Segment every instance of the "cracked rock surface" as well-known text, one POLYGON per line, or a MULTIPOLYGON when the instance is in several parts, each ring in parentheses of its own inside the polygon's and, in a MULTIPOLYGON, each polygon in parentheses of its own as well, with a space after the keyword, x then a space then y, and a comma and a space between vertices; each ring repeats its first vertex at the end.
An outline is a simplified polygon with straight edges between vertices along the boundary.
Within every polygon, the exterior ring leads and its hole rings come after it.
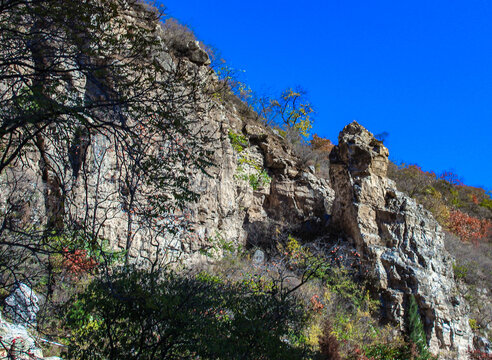
POLYGON ((335 198, 332 211, 334 224, 345 233, 362 254, 365 263, 371 271, 382 300, 384 315, 387 319, 404 327, 405 311, 410 294, 414 295, 418 303, 423 320, 430 350, 434 353, 441 353, 441 359, 467 359, 467 349, 472 346, 472 333, 468 323, 467 308, 464 301, 458 294, 453 276, 452 259, 444 247, 442 229, 429 212, 406 195, 396 190, 396 185, 386 177, 388 162, 388 149, 369 132, 355 121, 345 127, 339 136, 339 144, 330 154, 331 167, 330 172, 331 182, 335 192, 335 198))

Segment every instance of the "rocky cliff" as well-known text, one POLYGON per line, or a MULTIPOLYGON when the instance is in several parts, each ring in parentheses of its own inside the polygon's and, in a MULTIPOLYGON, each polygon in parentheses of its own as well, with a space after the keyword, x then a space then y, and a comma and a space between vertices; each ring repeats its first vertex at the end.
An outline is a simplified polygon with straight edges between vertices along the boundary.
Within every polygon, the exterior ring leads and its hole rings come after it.
POLYGON ((370 271, 368 276, 375 280, 375 290, 380 294, 384 319, 399 324, 404 331, 407 305, 410 294, 415 296, 425 322, 425 328, 430 349, 434 353, 441 353, 446 358, 466 358, 468 349, 472 347, 472 334, 468 322, 466 302, 459 296, 453 276, 453 260, 444 248, 442 229, 429 212, 410 198, 396 189, 396 185, 386 177, 389 151, 372 134, 356 122, 347 125, 340 134, 338 143, 330 157, 330 184, 309 171, 298 169, 295 158, 280 137, 258 124, 250 124, 241 120, 234 110, 225 116, 215 116, 221 129, 221 150, 216 153, 218 165, 212 178, 200 178, 204 193, 196 209, 199 232, 206 236, 216 231, 242 244, 251 241, 253 245, 265 245, 265 238, 274 241, 273 229, 262 233, 272 221, 280 225, 300 225, 314 218, 326 225, 326 231, 337 232, 361 253, 364 263, 370 271), (238 156, 227 135, 231 130, 242 134, 250 140, 244 155, 255 159, 272 177, 271 183, 255 191, 248 182, 237 178, 238 156), (259 236, 263 236, 263 242, 257 240, 259 236))
POLYGON ((331 179, 336 196, 333 206, 333 224, 346 234, 349 241, 353 243, 363 255, 363 259, 369 265, 379 290, 386 318, 403 324, 408 296, 414 293, 425 320, 425 327, 431 351, 438 353, 441 348, 456 351, 458 358, 466 358, 466 352, 472 340, 464 299, 460 298, 453 278, 452 259, 444 248, 442 229, 429 212, 410 198, 397 190, 395 184, 386 177, 388 162, 388 150, 369 132, 357 123, 353 122, 345 127, 339 137, 339 144, 330 155, 331 167, 331 179))
POLYGON ((204 239, 218 233, 225 238, 241 244, 268 246, 268 241, 274 241, 275 235, 270 225, 295 227, 314 219, 326 226, 326 231, 336 231, 361 253, 379 292, 385 319, 400 325, 403 331, 409 295, 415 295, 425 322, 425 328, 431 352, 443 354, 444 358, 466 358, 468 349, 472 347, 472 334, 468 322, 466 302, 459 295, 453 278, 452 259, 444 248, 442 229, 429 212, 410 198, 396 189, 396 185, 386 177, 389 151, 371 133, 355 122, 346 126, 340 134, 338 143, 330 157, 330 185, 326 179, 317 178, 310 169, 302 169, 286 143, 271 130, 241 117, 237 108, 218 106, 208 116, 217 131, 217 141, 220 145, 215 154, 216 163, 211 178, 201 175, 196 178, 202 192, 201 198, 194 210, 198 234, 204 239), (271 181, 255 190, 248 181, 237 176, 243 158, 251 159, 269 174, 271 181), (247 142, 241 152, 235 150, 230 136, 231 132, 244 136, 247 142))
MULTIPOLYGON (((191 235, 178 230, 165 234, 144 226, 145 208, 141 214, 129 214, 127 201, 129 190, 121 180, 123 164, 116 156, 118 151, 111 136, 79 134, 71 137, 62 149, 48 143, 38 144, 38 149, 26 154, 23 160, 2 174, 2 209, 4 213, 16 212, 17 220, 40 226, 61 214, 69 215, 75 223, 92 223, 99 238, 107 240, 110 248, 127 250, 131 261, 146 261, 170 254, 197 259, 193 251, 210 245, 219 237, 231 242, 248 246, 273 247, 277 232, 285 228, 302 230, 305 223, 317 223, 317 232, 309 235, 322 237, 323 232, 334 233, 358 249, 381 300, 385 319, 403 326, 408 299, 411 294, 415 295, 424 318, 427 337, 432 353, 443 352, 444 357, 465 359, 472 340, 464 300, 459 297, 453 278, 452 259, 444 249, 442 230, 429 212, 397 190, 395 184, 386 177, 388 150, 371 133, 355 122, 346 126, 340 134, 338 144, 331 153, 330 179, 319 178, 313 169, 303 165, 293 152, 287 141, 273 130, 256 121, 246 106, 231 95, 208 98, 205 90, 197 94, 199 105, 199 128, 209 135, 206 146, 213 154, 212 165, 205 172, 190 171, 188 175, 193 188, 200 196, 196 203, 190 203, 184 211, 173 214, 165 213, 166 219, 178 219, 195 229, 191 235), (85 170, 83 178, 77 175, 81 167, 85 170)), ((154 52, 154 59, 171 71, 178 67, 207 88, 218 83, 216 75, 210 70, 208 55, 194 42, 189 42, 174 50, 164 46, 154 52)), ((96 97, 91 79, 82 73, 74 73, 70 82, 82 98, 96 97)), ((156 24, 155 33, 165 41, 166 33, 156 24)))

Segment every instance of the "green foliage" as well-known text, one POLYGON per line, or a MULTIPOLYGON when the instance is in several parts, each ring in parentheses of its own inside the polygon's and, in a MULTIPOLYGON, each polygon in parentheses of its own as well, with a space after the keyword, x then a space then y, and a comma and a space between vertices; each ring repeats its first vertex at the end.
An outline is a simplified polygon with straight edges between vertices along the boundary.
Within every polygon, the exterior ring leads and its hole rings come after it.
POLYGON ((225 253, 230 254, 239 254, 242 250, 242 245, 237 245, 232 241, 228 241, 218 230, 213 237, 209 237, 207 242, 209 246, 200 248, 199 251, 202 255, 212 258, 216 258, 219 257, 225 253))
POLYGON ((247 138, 243 135, 236 133, 231 130, 229 130, 228 135, 234 150, 239 153, 243 151, 249 144, 247 138))
POLYGON ((418 349, 421 356, 428 356, 429 354, 427 347, 427 342, 423 324, 420 317, 419 308, 415 298, 412 294, 409 300, 406 322, 407 322, 407 333, 409 341, 417 346, 417 350, 418 349))
POLYGON ((395 343, 397 344, 376 344, 364 347, 363 349, 366 356, 375 360, 408 360, 413 358, 410 347, 408 344, 395 343))
POLYGON ((450 204, 457 208, 462 207, 463 205, 460 199, 458 190, 456 189, 450 189, 449 191, 451 196, 450 197, 450 204))
POLYGON ((257 190, 262 187, 267 186, 271 182, 271 178, 265 170, 246 154, 243 153, 245 149, 249 144, 247 138, 243 135, 238 134, 230 130, 228 135, 234 149, 239 155, 237 160, 238 164, 235 177, 249 183, 253 190, 257 190))
POLYGON ((478 324, 476 319, 474 319, 470 318, 469 320, 469 324, 472 330, 478 330, 480 328, 478 324))
POLYGON ((489 195, 488 197, 484 198, 480 203, 480 207, 481 206, 490 210, 492 210, 492 200, 489 195))
POLYGON ((177 275, 171 272, 161 273, 150 273, 132 268, 124 268, 115 271, 110 280, 102 279, 94 281, 72 304, 67 323, 72 331, 67 356, 73 359, 198 359, 302 359, 304 351, 283 340, 290 334, 301 334, 305 319, 302 309, 294 299, 278 297, 276 289, 258 291, 259 284, 223 283, 213 276, 200 274, 196 277, 177 275))
POLYGON ((454 263, 453 266, 454 275, 455 279, 459 280, 460 279, 464 279, 467 277, 469 270, 468 266, 467 266, 464 264, 462 264, 454 263))

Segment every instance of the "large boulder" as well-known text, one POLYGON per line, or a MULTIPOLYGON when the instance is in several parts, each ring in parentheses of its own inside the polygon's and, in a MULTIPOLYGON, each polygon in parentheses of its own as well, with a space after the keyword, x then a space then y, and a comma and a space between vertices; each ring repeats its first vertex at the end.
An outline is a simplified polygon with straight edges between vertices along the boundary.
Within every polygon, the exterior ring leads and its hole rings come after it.
POLYGON ((0 359, 10 359, 27 360, 29 359, 62 360, 57 357, 44 358, 43 353, 38 342, 39 338, 35 336, 36 317, 39 310, 39 298, 27 284, 19 283, 11 294, 6 299, 4 305, 4 313, 12 322, 5 321, 0 315, 0 359))
POLYGON ((4 312, 14 324, 24 325, 28 326, 35 327, 37 322, 36 319, 39 308, 39 298, 35 293, 27 284, 19 283, 11 294, 6 298, 4 306, 4 312))
POLYGON ((407 305, 411 294, 415 295, 423 319, 430 351, 441 354, 441 358, 466 359, 468 348, 472 346, 472 332, 468 323, 467 309, 464 300, 460 298, 453 278, 452 259, 444 247, 442 229, 429 212, 413 200, 397 190, 395 184, 386 177, 388 162, 388 150, 366 129, 354 121, 343 129, 339 137, 339 144, 335 147, 330 156, 331 165, 330 172, 331 183, 335 191, 335 198, 332 211, 334 225, 344 232, 361 253, 365 264, 374 278, 376 287, 380 292, 383 305, 383 314, 387 319, 404 327, 407 305))

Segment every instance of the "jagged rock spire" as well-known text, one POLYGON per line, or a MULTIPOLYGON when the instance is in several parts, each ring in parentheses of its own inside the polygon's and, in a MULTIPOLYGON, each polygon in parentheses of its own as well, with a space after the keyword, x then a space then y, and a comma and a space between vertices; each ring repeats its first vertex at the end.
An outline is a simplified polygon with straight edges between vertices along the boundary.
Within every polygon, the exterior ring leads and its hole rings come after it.
POLYGON ((383 305, 383 314, 388 320, 399 323, 403 329, 409 296, 413 294, 418 302, 430 348, 433 353, 441 352, 444 359, 466 359, 472 338, 463 300, 459 297, 453 277, 452 259, 445 249, 442 229, 429 212, 413 200, 397 190, 394 182, 386 178, 388 162, 388 150, 366 129, 355 121, 345 127, 339 136, 339 144, 333 150, 330 157, 331 162, 330 177, 335 193, 335 198, 332 211, 333 223, 357 246, 379 289, 383 305))

